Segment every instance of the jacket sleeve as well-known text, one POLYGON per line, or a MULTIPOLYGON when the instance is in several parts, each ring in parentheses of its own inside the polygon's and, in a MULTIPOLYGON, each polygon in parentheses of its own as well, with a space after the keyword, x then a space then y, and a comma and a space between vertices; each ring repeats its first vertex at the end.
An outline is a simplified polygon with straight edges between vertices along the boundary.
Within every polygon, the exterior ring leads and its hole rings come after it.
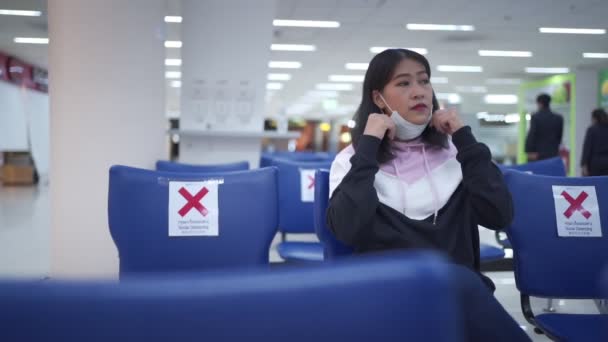
POLYGON ((591 158, 592 151, 591 134, 592 136, 591 128, 591 127, 587 129, 584 141, 581 162, 581 166, 585 166, 589 167, 589 163, 591 158))
POLYGON ((452 140, 458 151, 457 158, 461 165, 463 176, 463 185, 477 218, 477 223, 487 228, 496 230, 505 228, 511 223, 513 216, 513 207, 511 195, 504 181, 503 174, 491 159, 491 152, 485 144, 477 142, 471 131, 470 127, 466 126, 453 133, 452 140))
POLYGON ((355 154, 350 158, 351 168, 345 173, 346 167, 334 163, 330 171, 330 187, 335 189, 331 196, 327 212, 327 224, 338 240, 348 245, 353 246, 363 239, 368 229, 372 228, 379 202, 374 185, 375 175, 379 168, 377 160, 377 153, 381 140, 372 136, 362 135, 358 143, 355 154))
POLYGON ((529 129, 525 144, 525 152, 539 152, 537 151, 536 140, 536 119, 537 115, 532 115, 530 122, 530 129, 529 129))
POLYGON ((559 146, 561 146, 563 137, 564 121, 563 117, 561 116, 559 116, 559 146))

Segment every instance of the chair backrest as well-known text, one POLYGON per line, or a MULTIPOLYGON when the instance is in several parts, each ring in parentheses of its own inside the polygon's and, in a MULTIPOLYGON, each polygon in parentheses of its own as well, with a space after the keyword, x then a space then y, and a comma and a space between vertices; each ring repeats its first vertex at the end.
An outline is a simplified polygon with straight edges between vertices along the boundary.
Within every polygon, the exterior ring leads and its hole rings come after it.
POLYGON ((119 252, 121 277, 132 273, 145 272, 191 271, 227 267, 243 267, 268 264, 269 247, 278 227, 277 182, 277 169, 270 168, 236 172, 207 174, 152 171, 114 165, 110 170, 108 213, 110 232, 119 252), (216 226, 217 234, 213 233, 216 226))
POLYGON ((319 239, 323 243, 324 249, 324 260, 333 259, 342 256, 351 255, 354 250, 350 247, 337 240, 327 226, 327 209, 329 201, 329 170, 320 169, 316 171, 315 178, 314 218, 314 223, 315 231, 319 239))
POLYGON ((284 159, 296 161, 318 161, 333 160, 336 154, 327 152, 305 152, 301 151, 297 152, 277 151, 279 152, 263 153, 260 160, 260 168, 264 167, 273 166, 273 159, 284 159))
POLYGON ((508 170, 516 170, 524 172, 540 175, 552 176, 556 176, 561 177, 566 176, 566 171, 564 163, 561 157, 556 157, 543 160, 530 162, 525 164, 513 165, 506 166, 504 165, 499 165, 500 169, 504 172, 508 170))
POLYGON ((156 171, 181 172, 194 172, 192 173, 201 172, 221 172, 242 171, 249 170, 249 162, 247 161, 233 162, 235 163, 216 164, 198 165, 159 160, 156 163, 156 171))
POLYGON ((608 226, 608 177, 590 177, 582 178, 533 175, 516 171, 508 171, 504 176, 513 197, 514 209, 514 220, 507 233, 513 247, 516 285, 521 292, 533 296, 563 298, 599 298, 598 284, 602 267, 608 263, 608 230, 600 225, 608 226), (601 232, 602 237, 590 237, 594 232, 601 232))
POLYGON ((331 165, 331 160, 317 161, 296 161, 277 158, 273 160, 273 165, 278 167, 279 201, 279 230, 286 233, 315 233, 314 224, 313 208, 315 181, 314 177, 316 169, 328 169, 331 165))
POLYGON ((260 340, 272 342, 295 341, 411 341, 462 342, 461 320, 457 302, 447 275, 447 266, 440 257, 421 253, 411 253, 400 257, 370 257, 311 267, 286 268, 274 270, 242 272, 220 272, 194 277, 172 277, 161 279, 134 279, 118 283, 102 282, 0 282, 0 341, 111 341, 115 342, 148 341, 225 341, 260 340))

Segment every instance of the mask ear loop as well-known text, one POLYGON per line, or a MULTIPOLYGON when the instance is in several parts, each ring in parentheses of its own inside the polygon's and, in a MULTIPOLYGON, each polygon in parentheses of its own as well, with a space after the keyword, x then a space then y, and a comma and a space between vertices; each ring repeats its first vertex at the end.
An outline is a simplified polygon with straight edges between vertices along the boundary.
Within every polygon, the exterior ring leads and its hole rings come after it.
POLYGON ((392 109, 385 100, 382 95, 382 94, 378 92, 378 94, 382 100, 391 112, 395 112, 392 109))

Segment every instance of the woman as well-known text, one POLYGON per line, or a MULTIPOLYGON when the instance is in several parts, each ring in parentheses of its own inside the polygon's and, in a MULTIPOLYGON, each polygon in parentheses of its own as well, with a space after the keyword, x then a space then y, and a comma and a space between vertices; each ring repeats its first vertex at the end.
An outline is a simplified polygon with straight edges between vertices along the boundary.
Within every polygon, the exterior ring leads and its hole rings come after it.
POLYGON ((583 153, 581 163, 583 176, 597 176, 608 175, 608 115, 603 109, 599 108, 592 111, 592 126, 587 129, 583 147, 583 153))
POLYGON ((466 333, 470 340, 516 341, 529 339, 484 286, 493 291, 494 286, 490 279, 479 274, 479 242, 478 225, 493 229, 504 229, 511 221, 513 216, 512 201, 500 171, 493 163, 488 147, 476 141, 469 126, 464 126, 455 110, 440 110, 430 82, 431 71, 428 61, 420 54, 404 49, 389 49, 375 56, 369 65, 363 85, 363 97, 355 116, 356 125, 352 131, 353 144, 339 153, 332 165, 330 173, 330 187, 331 197, 327 213, 328 225, 337 238, 360 253, 393 249, 420 248, 441 251, 457 264, 452 271, 456 291, 463 302, 466 333))
MULTIPOLYGON (((492 161, 489 149, 483 144, 476 141, 469 126, 464 126, 455 110, 439 110, 430 81, 431 70, 428 61, 420 54, 404 49, 388 49, 373 58, 365 76, 362 101, 355 115, 356 126, 352 131, 353 144, 339 153, 332 165, 330 173, 330 187, 331 197, 328 209, 328 225, 338 239, 351 246, 358 252, 364 252, 403 248, 422 248, 439 250, 445 253, 455 262, 479 272, 479 242, 478 225, 493 229, 503 229, 510 223, 513 215, 511 197, 500 171, 492 161)), ((483 277, 487 285, 494 290, 490 279, 483 277)))

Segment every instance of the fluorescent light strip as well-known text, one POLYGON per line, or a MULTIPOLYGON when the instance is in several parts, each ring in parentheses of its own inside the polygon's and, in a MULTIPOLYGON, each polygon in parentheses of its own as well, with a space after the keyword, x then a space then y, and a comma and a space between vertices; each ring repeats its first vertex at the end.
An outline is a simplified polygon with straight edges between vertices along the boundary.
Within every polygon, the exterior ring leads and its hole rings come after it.
POLYGON ((479 50, 478 52, 480 56, 489 57, 532 57, 532 52, 528 51, 515 51, 495 50, 479 50))
POLYGON ((348 83, 321 83, 316 85, 316 89, 319 90, 325 90, 344 91, 349 91, 353 90, 353 85, 348 83))
POLYGON ((182 62, 182 60, 180 59, 165 59, 165 66, 181 66, 182 62))
POLYGON ((458 86, 454 88, 456 91, 464 93, 485 93, 487 92, 487 88, 483 86, 458 86))
POLYGON ((368 63, 346 63, 345 66, 346 69, 353 70, 367 70, 367 69, 369 65, 368 63))
POLYGON ((334 90, 311 90, 313 91, 308 91, 305 97, 310 98, 318 99, 319 98, 335 98, 339 96, 338 92, 334 90))
POLYGON ((525 70, 528 73, 533 73, 554 74, 558 74, 567 73, 569 72, 569 68, 561 67, 543 68, 545 67, 526 67, 525 70))
POLYGON ((267 64, 269 68, 273 68, 294 69, 298 69, 302 67, 302 63, 301 62, 291 61, 271 61, 267 64))
POLYGON ((510 114, 506 114, 505 117, 505 122, 508 123, 516 123, 520 121, 520 115, 517 113, 512 113, 510 114))
POLYGON ((586 58, 608 58, 608 53, 596 53, 586 52, 588 53, 583 53, 583 57, 586 58))
POLYGON ((15 37, 14 40, 15 43, 28 44, 48 44, 49 42, 49 38, 44 38, 26 37, 15 37))
POLYGON ((283 88, 283 84, 282 83, 278 83, 272 82, 266 84, 266 89, 269 90, 281 90, 283 88))
POLYGON ((340 23, 336 21, 324 21, 302 20, 294 20, 275 19, 273 22, 273 26, 294 27, 299 27, 322 28, 336 28, 340 27, 340 23))
POLYGON ((2 9, 0 9, 0 15, 17 16, 30 16, 34 17, 37 16, 41 16, 41 12, 39 11, 18 10, 2 9))
POLYGON ((170 86, 173 88, 181 88, 181 81, 177 80, 175 80, 170 82, 170 86))
POLYGON ((182 46, 182 41, 165 41, 164 44, 165 48, 181 48, 182 46))
POLYGON ((180 79, 181 77, 181 72, 177 71, 166 71, 165 74, 165 78, 168 79, 180 79))
POLYGON ((598 29, 576 28, 550 28, 542 27, 538 29, 542 33, 550 33, 573 34, 606 34, 606 30, 604 29, 598 29))
POLYGON ((406 27, 409 30, 423 30, 446 31, 473 31, 475 30, 474 26, 470 25, 449 25, 427 24, 407 24, 406 27))
POLYGON ((289 74, 273 73, 271 73, 267 75, 267 80, 272 81, 288 81, 291 79, 291 75, 289 74))
POLYGON ((451 104, 457 104, 461 102, 461 97, 459 94, 453 93, 437 93, 435 94, 438 100, 446 100, 451 104))
POLYGON ((480 66, 463 66, 443 65, 439 65, 437 68, 438 71, 443 72, 482 72, 483 68, 480 66))
POLYGON ((363 82, 365 76, 363 75, 329 75, 328 79, 332 82, 363 82))
MULTIPOLYGON (((398 49, 398 47, 371 47, 370 50, 371 53, 380 53, 388 49, 398 49)), ((405 49, 413 51, 418 53, 422 55, 426 55, 428 52, 428 50, 424 48, 407 48, 407 47, 403 49, 405 49)))
POLYGON ((271 50, 276 51, 316 51, 316 46, 314 45, 292 44, 271 44, 271 50))
POLYGON ((517 95, 505 94, 489 94, 484 97, 484 102, 488 104, 517 104, 518 102, 518 97, 517 95))
POLYGON ((521 80, 520 79, 506 78, 503 79, 499 78, 495 78, 493 79, 488 79, 487 78, 486 83, 490 85, 517 85, 521 84, 521 80))
POLYGON ((431 83, 434 84, 447 84, 448 82, 448 78, 446 77, 431 77, 431 83))
POLYGON ((182 21, 182 17, 180 16, 165 16, 164 19, 165 22, 168 23, 181 23, 182 21))

